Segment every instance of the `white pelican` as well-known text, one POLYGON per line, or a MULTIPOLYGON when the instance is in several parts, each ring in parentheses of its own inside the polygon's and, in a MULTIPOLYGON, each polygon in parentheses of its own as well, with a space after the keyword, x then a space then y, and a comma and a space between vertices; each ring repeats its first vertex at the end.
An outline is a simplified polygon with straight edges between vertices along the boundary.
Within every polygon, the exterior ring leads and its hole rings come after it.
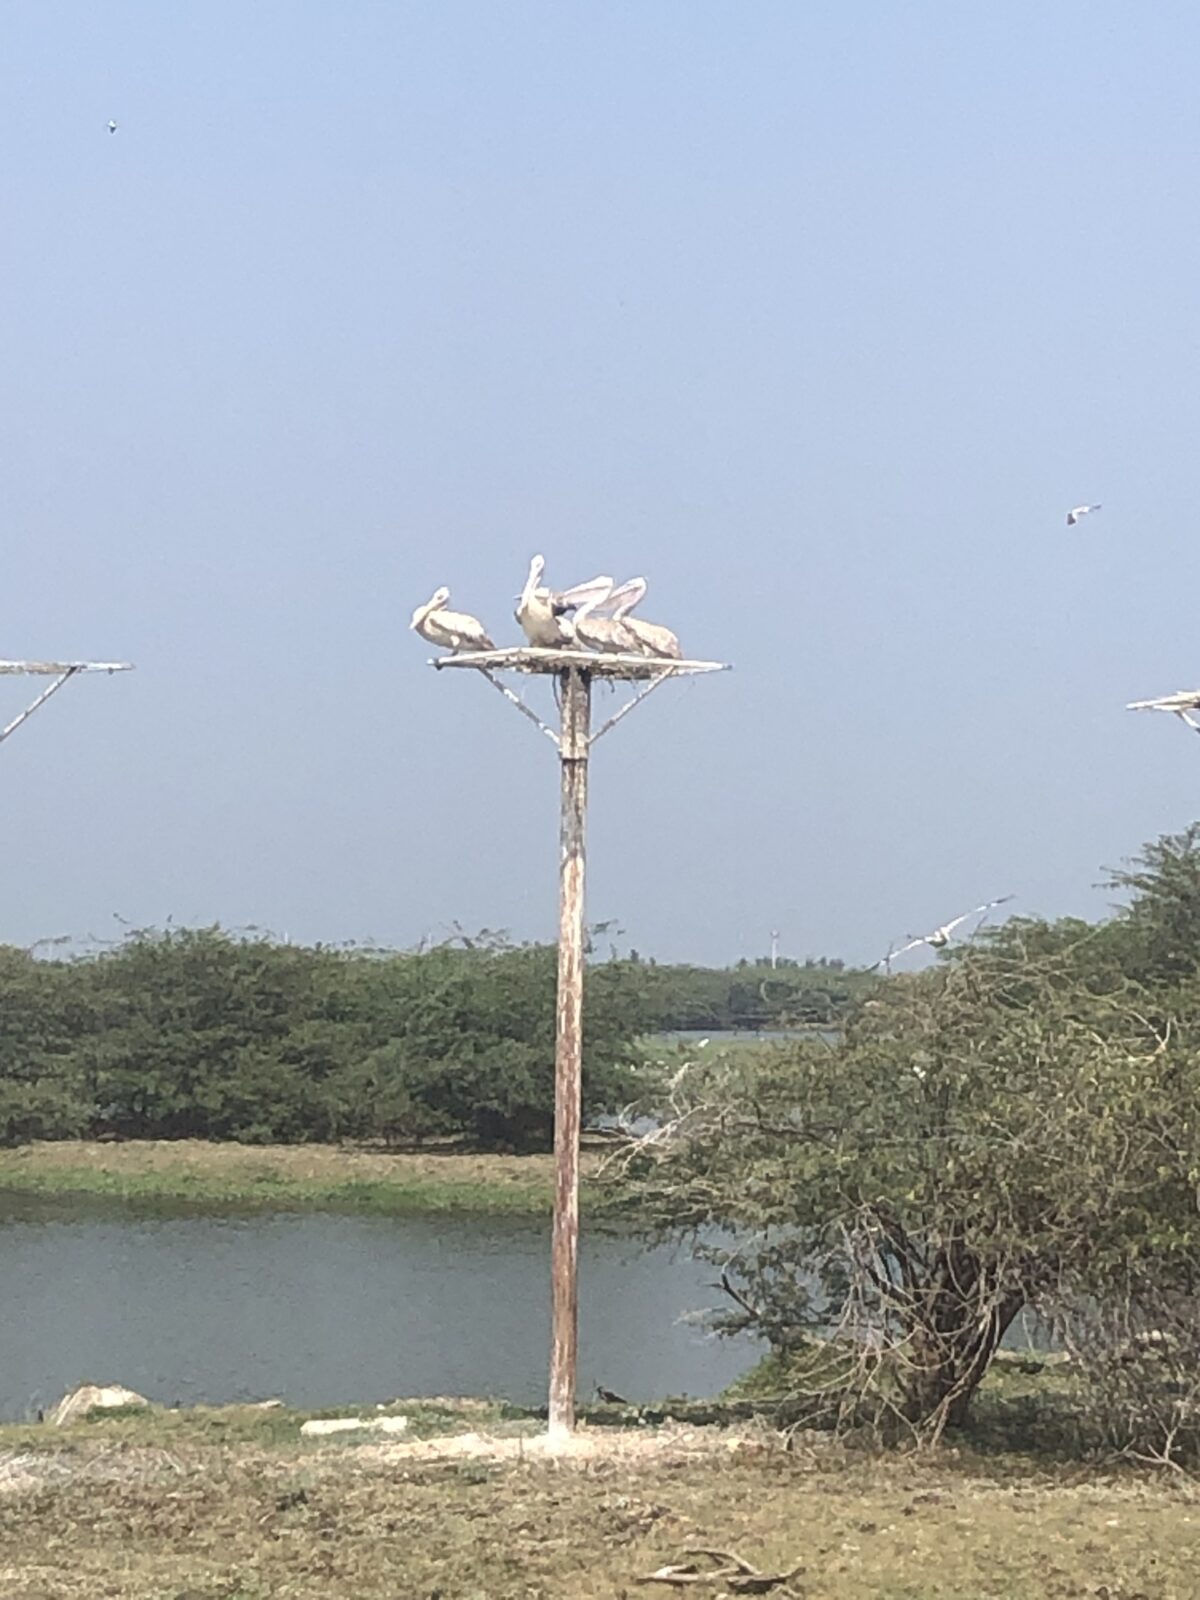
POLYGON ((587 602, 591 597, 609 595, 614 584, 611 577, 601 576, 560 594, 539 585, 546 562, 543 556, 535 555, 531 561, 526 583, 518 602, 515 615, 529 643, 535 647, 568 648, 574 646, 576 639, 574 624, 563 613, 587 602))
POLYGON ((118 129, 118 124, 112 120, 107 123, 107 130, 110 134, 114 134, 118 129))
POLYGON ((410 627, 431 643, 454 651, 475 650, 493 650, 495 646, 481 623, 472 616, 447 610, 446 605, 450 597, 450 589, 444 586, 437 589, 429 601, 415 610, 412 616, 410 627))
POLYGON ((612 592, 603 603, 603 610, 628 630, 640 654, 671 659, 682 659, 682 650, 678 639, 673 631, 663 625, 651 623, 627 615, 644 599, 648 586, 645 577, 637 577, 626 582, 612 592))
POLYGON ((614 617, 602 616, 595 614, 607 599, 607 593, 589 595, 577 608, 573 620, 574 636, 584 648, 598 652, 639 654, 643 653, 627 622, 614 617))
POLYGON ((1077 506, 1068 511, 1066 521, 1068 527, 1076 525, 1084 516, 1102 509, 1102 505, 1098 503, 1077 506))
POLYGON ((910 941, 898 949, 892 949, 868 970, 873 970, 880 966, 889 967, 892 960, 912 949, 925 945, 935 949, 942 949, 947 945, 954 930, 975 915, 981 916, 991 909, 1012 900, 1013 895, 1005 895, 979 906, 955 918, 924 936, 910 937, 910 941))

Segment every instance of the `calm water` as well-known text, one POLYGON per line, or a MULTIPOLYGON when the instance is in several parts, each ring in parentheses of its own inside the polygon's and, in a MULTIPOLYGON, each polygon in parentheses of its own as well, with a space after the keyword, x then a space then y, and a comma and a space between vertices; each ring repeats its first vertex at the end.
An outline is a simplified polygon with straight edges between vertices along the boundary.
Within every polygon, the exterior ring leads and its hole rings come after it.
MULTIPOLYGON (((0 1281, 4 1286, 0 1367, 0 1418, 12 1420, 53 1402, 80 1381, 119 1382, 163 1403, 225 1402, 276 1396, 305 1409, 435 1394, 493 1395, 525 1403, 544 1402, 548 1343, 548 1224, 489 1219, 389 1219, 319 1215, 135 1218, 23 1203, 0 1212, 0 1281)), ((642 1252, 620 1239, 585 1235, 581 1247, 580 1395, 599 1382, 632 1399, 713 1394, 754 1363, 759 1349, 748 1341, 716 1340, 683 1317, 720 1299, 708 1285, 714 1274, 679 1251, 642 1252)))

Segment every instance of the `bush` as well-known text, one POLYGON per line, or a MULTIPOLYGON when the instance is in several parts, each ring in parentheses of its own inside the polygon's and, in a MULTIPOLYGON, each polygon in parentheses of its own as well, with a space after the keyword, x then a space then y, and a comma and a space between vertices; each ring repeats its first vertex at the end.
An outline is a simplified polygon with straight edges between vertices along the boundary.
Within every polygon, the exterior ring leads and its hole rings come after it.
MULTIPOLYGON (((0 1136, 15 1142, 36 1137, 207 1138, 262 1142, 359 1138, 400 1142, 438 1134, 465 1136, 489 1148, 545 1149, 553 1137, 554 951, 497 943, 408 954, 310 949, 206 929, 138 932, 99 958, 36 962, 23 952, 0 949, 0 1136)), ((584 1101, 589 1112, 608 1109, 633 1093, 628 1054, 647 1017, 638 970, 620 962, 589 972, 584 1101)))

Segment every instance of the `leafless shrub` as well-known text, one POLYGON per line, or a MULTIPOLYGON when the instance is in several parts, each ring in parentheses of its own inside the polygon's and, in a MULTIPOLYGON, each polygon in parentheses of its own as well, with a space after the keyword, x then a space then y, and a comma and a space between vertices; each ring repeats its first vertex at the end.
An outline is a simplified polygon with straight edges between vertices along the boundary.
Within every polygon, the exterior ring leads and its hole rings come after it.
POLYGON ((1103 1299, 1060 1312, 1057 1319, 1063 1340, 1080 1378, 1081 1403, 1090 1422, 1114 1449, 1134 1460, 1183 1472, 1200 1468, 1200 1296, 1193 1290, 1169 1291, 1143 1279, 1131 1279, 1103 1299))

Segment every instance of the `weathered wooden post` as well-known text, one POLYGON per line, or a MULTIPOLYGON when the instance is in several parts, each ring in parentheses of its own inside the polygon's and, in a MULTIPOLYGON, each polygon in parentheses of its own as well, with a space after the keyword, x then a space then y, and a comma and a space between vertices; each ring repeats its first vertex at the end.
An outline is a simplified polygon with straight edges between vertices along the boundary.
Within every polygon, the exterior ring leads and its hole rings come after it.
POLYGON ((554 1150, 555 1158, 555 1187, 551 1253, 552 1319, 548 1430, 552 1437, 568 1434, 574 1429, 578 1336, 578 1226, 584 952, 585 835, 590 721, 591 679, 584 669, 572 668, 560 674, 561 728, 559 739, 561 775, 559 935, 557 977, 554 1150))
POLYGON ((603 654, 577 649, 522 647, 451 654, 432 660, 434 668, 475 668, 559 749, 561 775, 559 909, 556 1021, 554 1150, 555 1178, 551 1249, 551 1340, 548 1429, 550 1440, 565 1441, 574 1432, 578 1358, 578 1253, 583 993, 585 958, 584 913, 585 837, 590 747, 668 677, 723 670, 723 663, 653 658, 616 653, 603 654), (494 674, 501 670, 555 676, 559 690, 560 724, 557 733, 494 674), (641 681, 643 686, 593 733, 590 726, 592 682, 597 678, 641 681))

